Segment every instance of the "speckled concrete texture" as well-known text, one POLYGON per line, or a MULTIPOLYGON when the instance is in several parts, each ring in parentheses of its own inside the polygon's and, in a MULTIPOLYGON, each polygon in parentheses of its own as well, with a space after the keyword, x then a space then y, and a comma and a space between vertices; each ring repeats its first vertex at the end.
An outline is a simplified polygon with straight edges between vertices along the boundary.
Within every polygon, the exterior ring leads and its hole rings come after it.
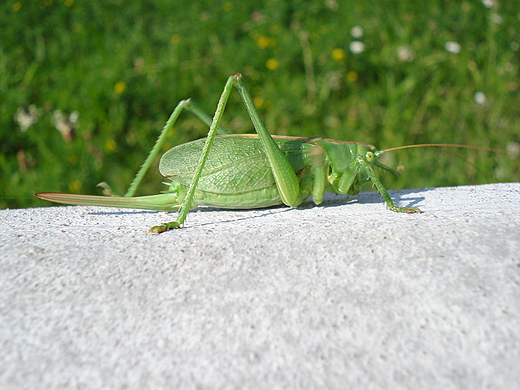
POLYGON ((147 228, 175 217, 164 213, 82 206, 0 210, 0 389, 445 389, 519 389, 520 374, 520 183, 497 184, 398 191, 389 192, 399 205, 421 207, 423 214, 398 214, 387 210, 376 192, 364 192, 347 201, 341 197, 328 197, 320 208, 305 202, 301 207, 230 211, 203 209, 189 214, 185 228, 158 235, 146 235, 147 228))

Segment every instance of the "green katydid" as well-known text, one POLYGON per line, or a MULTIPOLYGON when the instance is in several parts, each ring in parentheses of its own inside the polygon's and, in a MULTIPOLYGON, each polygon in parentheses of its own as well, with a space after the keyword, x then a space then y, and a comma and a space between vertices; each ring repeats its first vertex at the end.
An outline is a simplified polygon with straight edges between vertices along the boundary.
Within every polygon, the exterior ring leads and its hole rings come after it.
POLYGON ((410 147, 439 146, 468 147, 464 145, 431 144, 425 145, 412 145, 378 151, 373 145, 324 139, 282 136, 271 136, 262 123, 240 73, 229 77, 212 120, 188 99, 180 102, 171 115, 151 152, 136 176, 125 196, 99 196, 53 193, 40 193, 35 196, 49 201, 68 204, 136 208, 163 211, 179 210, 177 220, 150 228, 149 233, 159 233, 182 226, 190 209, 200 206, 234 209, 248 209, 266 207, 283 204, 294 208, 311 195, 315 204, 321 204, 325 192, 354 195, 358 193, 361 184, 371 181, 382 196, 391 211, 407 213, 421 213, 417 207, 397 207, 374 172, 373 165, 394 173, 392 169, 376 160, 387 151, 410 147), (183 108, 193 112, 210 127, 207 137, 173 147, 162 156, 159 167, 161 174, 170 180, 168 189, 163 194, 132 197, 160 149, 183 108), (224 132, 220 127, 221 118, 233 86, 237 89, 244 103, 257 134, 215 136, 217 132, 224 132))

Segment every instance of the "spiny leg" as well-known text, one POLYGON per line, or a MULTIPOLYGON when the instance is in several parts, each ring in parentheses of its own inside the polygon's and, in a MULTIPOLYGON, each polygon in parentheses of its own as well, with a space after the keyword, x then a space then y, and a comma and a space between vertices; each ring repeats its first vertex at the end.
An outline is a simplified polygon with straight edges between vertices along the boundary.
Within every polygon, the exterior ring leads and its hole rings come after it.
POLYGON ((127 197, 132 197, 137 189, 153 161, 159 153, 161 148, 164 143, 169 132, 185 106, 190 100, 184 100, 179 102, 163 128, 153 148, 138 172, 124 196, 127 197))
MULTIPOLYGON (((195 102, 190 99, 189 98, 183 108, 191 112, 196 115, 199 119, 209 127, 211 126, 212 122, 213 121, 211 117, 202 110, 195 102)), ((217 134, 222 135, 226 135, 231 134, 230 132, 219 126, 217 129, 217 134)))
POLYGON ((196 171, 191 182, 187 193, 183 201, 178 215, 176 220, 172 222, 164 223, 160 225, 152 227, 149 231, 149 233, 161 233, 168 230, 179 228, 184 222, 191 207, 191 204, 203 169, 208 156, 209 150, 220 123, 228 99, 233 85, 233 76, 230 76, 227 81, 217 106, 211 126, 206 139, 196 171))
MULTIPOLYGON (((137 189, 150 166, 159 153, 170 131, 184 108, 194 114, 203 122, 210 126, 212 122, 211 118, 190 99, 187 99, 182 101, 177 105, 161 132, 153 148, 138 172, 124 196, 127 197, 132 197, 137 189)), ((217 131, 218 134, 229 134, 229 132, 218 126, 217 131)))
POLYGON ((377 177, 372 167, 362 156, 358 156, 357 160, 359 163, 365 170, 370 179, 374 185, 383 197, 389 209, 396 212, 409 213, 423 213, 419 208, 413 207, 408 208, 404 207, 397 207, 393 202, 387 191, 377 177))

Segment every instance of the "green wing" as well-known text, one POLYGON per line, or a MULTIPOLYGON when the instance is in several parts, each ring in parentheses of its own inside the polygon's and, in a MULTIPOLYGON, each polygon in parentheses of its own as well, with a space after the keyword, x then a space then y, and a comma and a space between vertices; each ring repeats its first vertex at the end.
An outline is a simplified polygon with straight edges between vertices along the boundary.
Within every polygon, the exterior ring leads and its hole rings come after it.
MULTIPOLYGON (((275 181, 267 159, 257 135, 228 135, 215 137, 214 141, 209 153, 208 158, 198 185, 198 189, 207 192, 218 194, 240 194, 275 187, 275 181)), ((166 177, 183 184, 188 185, 198 164, 204 144, 205 138, 173 147, 162 156, 159 167, 161 174, 166 177)), ((274 137, 300 179, 306 166, 307 156, 312 146, 304 138, 274 137)))

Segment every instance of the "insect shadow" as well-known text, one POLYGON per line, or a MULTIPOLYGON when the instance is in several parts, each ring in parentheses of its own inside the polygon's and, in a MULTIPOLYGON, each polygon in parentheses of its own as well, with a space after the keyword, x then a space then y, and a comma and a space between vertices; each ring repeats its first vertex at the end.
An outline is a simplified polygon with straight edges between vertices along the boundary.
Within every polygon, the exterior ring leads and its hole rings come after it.
MULTIPOLYGON (((348 204, 364 204, 381 203, 382 196, 376 191, 365 191, 352 196, 346 197, 343 195, 332 194, 330 193, 325 195, 323 202, 318 206, 315 205, 310 198, 297 207, 299 209, 310 209, 316 207, 339 207, 348 204)), ((401 204, 408 201, 408 204, 402 206, 404 207, 413 207, 425 200, 424 196, 411 197, 408 195, 418 192, 430 191, 432 189, 411 189, 407 190, 389 191, 396 204, 401 204)))
MULTIPOLYGON (((269 207, 252 209, 242 208, 244 209, 230 209, 210 207, 199 207, 192 210, 194 212, 201 213, 205 213, 218 211, 225 212, 235 212, 239 213, 250 212, 249 214, 231 219, 214 222, 201 223, 198 226, 212 225, 218 223, 233 222, 264 217, 268 215, 283 213, 291 211, 292 209, 284 205, 277 205, 269 207), (263 213, 251 213, 251 211, 260 211, 265 210, 263 213)), ((99 211, 86 213, 89 215, 122 215, 157 214, 157 211, 139 210, 133 211, 99 211)), ((310 209, 313 202, 309 202, 310 209)))
MULTIPOLYGON (((318 207, 339 207, 348 204, 368 204, 381 203, 381 195, 375 191, 365 191, 350 197, 345 197, 345 195, 326 194, 322 203, 318 206, 309 198, 296 207, 301 210, 312 209, 318 207)), ((417 205, 424 201, 425 197, 409 197, 408 195, 417 192, 429 191, 432 189, 411 189, 407 190, 389 191, 397 204, 407 201, 409 202, 405 207, 412 207, 417 205)), ((256 218, 277 213, 288 212, 292 209, 284 205, 276 205, 268 207, 255 209, 253 210, 278 210, 260 214, 252 213, 246 216, 225 221, 219 222, 231 222, 256 218)), ((156 211, 142 210, 136 210, 134 211, 99 211, 87 213, 91 215, 123 215, 146 214, 156 214, 156 211)), ((202 206, 192 210, 195 212, 204 213, 218 211, 231 212, 229 211, 242 212, 254 211, 247 208, 239 209, 232 209, 209 207, 202 206)), ((198 225, 200 226, 214 224, 211 222, 198 225)))
MULTIPOLYGON (((402 207, 413 207, 419 204, 426 199, 424 196, 418 196, 414 197, 409 195, 419 192, 429 191, 432 189, 407 189, 409 190, 389 191, 389 193, 393 199, 396 204, 401 204, 405 202, 409 202, 405 205, 402 205, 402 207)), ((362 204, 373 203, 380 203, 382 197, 378 192, 374 191, 368 192, 363 192, 347 200, 347 203, 358 203, 362 204)))

